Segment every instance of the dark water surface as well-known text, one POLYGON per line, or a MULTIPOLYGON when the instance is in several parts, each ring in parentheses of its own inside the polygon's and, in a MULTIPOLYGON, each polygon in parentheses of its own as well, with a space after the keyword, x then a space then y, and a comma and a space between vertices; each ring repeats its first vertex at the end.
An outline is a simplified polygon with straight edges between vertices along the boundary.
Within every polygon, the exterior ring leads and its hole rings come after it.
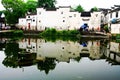
POLYGON ((120 43, 114 42, 115 41, 103 40, 85 40, 71 41, 69 40, 65 41, 61 40, 57 40, 53 42, 38 38, 26 38, 18 40, 11 40, 7 38, 1 38, 0 41, 0 80, 120 80, 120 43))

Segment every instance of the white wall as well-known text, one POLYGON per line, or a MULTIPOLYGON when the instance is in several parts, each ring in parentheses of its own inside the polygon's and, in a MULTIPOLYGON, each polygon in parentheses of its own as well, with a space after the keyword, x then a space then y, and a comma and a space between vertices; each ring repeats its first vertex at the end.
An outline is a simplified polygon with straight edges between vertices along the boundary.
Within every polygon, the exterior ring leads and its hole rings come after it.
POLYGON ((110 45, 110 51, 115 51, 113 52, 119 53, 120 51, 120 43, 110 42, 111 47, 110 45))
MULTIPOLYGON (((99 26, 100 28, 101 20, 101 16, 102 16, 101 12, 95 12, 91 13, 91 17, 83 17, 79 16, 81 15, 81 13, 70 11, 70 7, 60 7, 55 10, 48 10, 41 8, 37 8, 37 15, 27 15, 26 18, 26 27, 27 25, 26 29, 29 29, 28 23, 29 25, 30 23, 30 29, 32 30, 37 30, 42 31, 46 29, 44 28, 54 28, 58 30, 68 30, 79 29, 81 25, 84 25, 82 24, 87 23, 87 25, 88 23, 90 30, 93 26, 96 30, 99 26), (85 19, 89 19, 88 21, 84 21, 85 19), (33 19, 35 20, 33 23, 33 19), (31 17, 28 17, 29 16, 31 17)), ((20 25, 23 24, 21 21, 19 23, 20 25)), ((25 25, 25 22, 24 23, 25 25)))
POLYGON ((18 28, 19 27, 21 29, 25 29, 26 25, 26 18, 19 18, 18 28))
POLYGON ((37 23, 36 25, 37 21, 37 15, 27 15, 26 18, 26 25, 27 25, 26 29, 27 29, 30 30, 28 29, 32 30, 36 30, 37 28, 37 23), (29 26, 30 24, 30 28, 29 26))
POLYGON ((45 9, 41 8, 37 8, 37 12, 38 20, 37 21, 38 29, 42 28, 40 29, 45 29, 45 27, 54 28, 56 28, 58 30, 71 30, 79 28, 80 22, 79 23, 80 14, 77 12, 72 12, 70 11, 70 7, 68 7, 62 8, 64 7, 56 9, 56 11, 46 11, 45 9))
POLYGON ((101 20, 101 16, 102 16, 101 12, 93 12, 91 15, 90 25, 91 23, 90 28, 90 30, 93 26, 95 30, 100 30, 101 20))
POLYGON ((114 34, 120 34, 120 24, 111 24, 111 33, 114 34))
POLYGON ((108 22, 108 27, 111 28, 111 34, 120 34, 120 23, 113 23, 115 24, 111 23, 111 21, 113 19, 120 19, 120 11, 118 11, 118 18, 117 16, 116 18, 116 13, 117 11, 112 11, 114 12, 110 12, 107 14, 108 22), (111 16, 112 13, 112 17, 111 16))
POLYGON ((100 29, 101 21, 101 16, 102 16, 104 15, 100 12, 92 12, 91 15, 91 17, 80 17, 80 21, 79 19, 80 23, 79 21, 80 25, 80 26, 84 24, 85 23, 87 23, 89 27, 90 30, 93 28, 96 30, 100 29))

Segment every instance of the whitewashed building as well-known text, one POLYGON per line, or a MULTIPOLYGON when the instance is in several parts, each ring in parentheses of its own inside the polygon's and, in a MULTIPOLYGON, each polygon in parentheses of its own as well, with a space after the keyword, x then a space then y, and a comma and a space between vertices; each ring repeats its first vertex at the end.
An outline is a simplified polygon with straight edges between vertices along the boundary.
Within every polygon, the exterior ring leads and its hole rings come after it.
POLYGON ((17 26, 18 26, 19 29, 28 30, 37 30, 37 15, 35 14, 29 14, 24 18, 19 18, 19 22, 17 26))
POLYGON ((101 21, 103 15, 102 12, 84 12, 80 13, 76 11, 72 11, 70 6, 61 6, 57 8, 52 9, 54 8, 51 9, 37 8, 37 14, 35 15, 27 15, 26 18, 22 19, 24 18, 20 18, 19 21, 18 26, 21 27, 19 26, 24 26, 24 29, 31 30, 35 30, 42 31, 46 29, 47 28, 55 28, 57 30, 70 30, 79 29, 81 25, 82 26, 84 23, 88 24, 89 28, 90 29, 94 28, 95 29, 100 29, 101 21))
POLYGON ((100 28, 102 21, 102 19, 105 19, 103 18, 104 16, 102 12, 82 12, 80 16, 79 24, 80 23, 79 25, 83 25, 84 23, 88 24, 90 31, 93 27, 94 30, 100 31, 101 26, 100 28))
POLYGON ((55 9, 51 9, 37 8, 37 16, 38 20, 37 18, 37 24, 38 30, 42 29, 43 30, 46 28, 54 28, 58 30, 68 30, 75 29, 79 28, 80 22, 79 24, 79 19, 80 17, 78 12, 73 12, 69 9, 71 9, 69 5, 68 7, 60 7, 55 9))
POLYGON ((22 49, 24 54, 29 53, 36 53, 37 55, 36 54, 36 59, 39 60, 43 61, 47 58, 53 58, 57 60, 59 62, 68 62, 71 60, 69 59, 74 59, 78 57, 88 57, 92 59, 100 59, 103 54, 101 53, 100 52, 100 41, 86 41, 86 47, 84 43, 83 45, 83 40, 82 43, 75 42, 69 41, 63 41, 59 40, 55 42, 47 42, 43 39, 34 39, 26 38, 20 41, 18 41, 19 47, 21 49, 22 49), (85 56, 87 52, 88 56, 85 56))
POLYGON ((18 20, 19 24, 17 25, 19 28, 20 29, 25 29, 26 27, 26 18, 19 18, 19 22, 18 20))
POLYGON ((108 12, 107 16, 108 22, 108 26, 110 30, 111 34, 120 34, 120 7, 114 7, 114 9, 112 9, 108 12))

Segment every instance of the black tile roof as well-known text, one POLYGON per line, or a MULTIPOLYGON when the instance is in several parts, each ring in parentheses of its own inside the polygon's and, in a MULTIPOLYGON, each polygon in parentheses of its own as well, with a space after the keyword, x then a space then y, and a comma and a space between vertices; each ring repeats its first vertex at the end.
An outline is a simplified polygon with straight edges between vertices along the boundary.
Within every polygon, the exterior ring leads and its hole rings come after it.
POLYGON ((91 17, 91 12, 81 12, 81 17, 91 17))

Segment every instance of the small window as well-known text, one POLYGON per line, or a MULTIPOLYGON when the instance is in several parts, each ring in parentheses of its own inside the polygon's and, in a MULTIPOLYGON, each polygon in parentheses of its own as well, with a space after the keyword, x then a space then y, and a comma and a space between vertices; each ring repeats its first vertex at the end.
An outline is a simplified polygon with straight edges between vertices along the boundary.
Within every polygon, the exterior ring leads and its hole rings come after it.
POLYGON ((34 18, 33 21, 34 22, 35 22, 34 18))
POLYGON ((99 14, 94 15, 97 17, 98 15, 99 14))
POLYGON ((62 21, 65 22, 65 20, 62 21))
POLYGON ((118 12, 116 12, 116 19, 118 16, 118 12))
POLYGON ((69 18, 72 18, 72 16, 69 16, 69 18))
POLYGON ((76 17, 76 14, 74 14, 74 17, 76 17))
POLYGON ((63 14, 63 12, 60 13, 63 14))
POLYGON ((110 18, 112 18, 112 12, 110 15, 110 18))
POLYGON ((27 17, 30 18, 30 16, 27 17))
POLYGON ((39 12, 39 15, 41 15, 41 12, 39 12))

